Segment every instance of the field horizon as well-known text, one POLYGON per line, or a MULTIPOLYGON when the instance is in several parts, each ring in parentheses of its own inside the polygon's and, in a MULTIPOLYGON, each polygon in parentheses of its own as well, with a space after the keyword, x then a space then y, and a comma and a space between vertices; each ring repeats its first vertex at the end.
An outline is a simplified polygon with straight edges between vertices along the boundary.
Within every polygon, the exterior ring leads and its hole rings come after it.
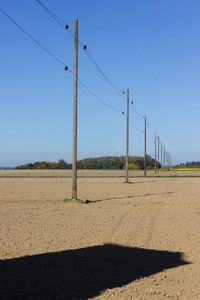
MULTIPOLYGON (((71 178, 72 176, 72 170, 15 170, 0 170, 0 178, 33 178, 71 178)), ((77 174, 78 178, 121 178, 125 177, 125 170, 90 170, 87 169, 83 170, 77 170, 77 174)), ((147 177, 157 177, 155 178, 164 177, 200 177, 200 170, 172 170, 168 171, 166 170, 164 171, 158 170, 155 175, 155 170, 147 170, 147 177)), ((129 178, 140 177, 144 177, 144 170, 129 170, 129 178)))

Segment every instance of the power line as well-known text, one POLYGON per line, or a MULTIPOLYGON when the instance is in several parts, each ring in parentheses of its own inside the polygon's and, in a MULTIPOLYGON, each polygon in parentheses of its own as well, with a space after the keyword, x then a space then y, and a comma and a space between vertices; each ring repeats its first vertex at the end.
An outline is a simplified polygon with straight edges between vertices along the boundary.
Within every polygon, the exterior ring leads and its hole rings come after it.
POLYGON ((49 13, 50 13, 56 17, 54 18, 56 18, 62 22, 64 24, 66 24, 64 20, 63 20, 59 17, 53 12, 42 3, 38 0, 35 0, 49 13))
POLYGON ((149 144, 153 144, 153 142, 150 142, 148 138, 147 137, 147 141, 149 144))
POLYGON ((129 121, 130 125, 136 130, 139 132, 141 132, 143 131, 137 128, 129 121))
MULTIPOLYGON (((73 37, 74 37, 74 33, 72 29, 67 25, 66 26, 66 22, 59 17, 52 11, 40 1, 38 0, 36 0, 48 14, 52 17, 53 17, 54 20, 66 31, 67 28, 67 33, 68 33, 73 37), (63 25, 59 22, 61 22, 65 25, 63 25)), ((84 47, 84 44, 82 43, 78 40, 78 43, 81 44, 82 48, 84 47)))
POLYGON ((69 34, 73 37, 74 37, 74 34, 72 30, 71 29, 69 30, 65 30, 68 29, 68 25, 66 25, 66 23, 59 17, 46 6, 41 2, 38 0, 36 0, 41 6, 55 21, 69 34), (64 25, 65 23, 65 26, 61 24, 61 21, 64 25))
MULTIPOLYGON (((126 100, 126 96, 125 98, 122 94, 126 93, 125 92, 112 83, 109 79, 101 69, 89 51, 88 51, 86 46, 79 40, 78 41, 78 42, 85 51, 86 54, 91 61, 94 65, 107 81, 111 86, 120 96, 126 100)), ((66 31, 67 28, 68 29, 68 25, 67 27, 62 25, 61 22, 65 24, 67 24, 53 12, 46 6, 40 1, 38 0, 37 1, 46 12, 66 31)), ((67 31, 73 38, 74 36, 74 34, 72 30, 70 28, 70 31, 68 30, 67 31)))
POLYGON ((43 46, 34 38, 26 31, 18 24, 9 16, 1 9, 0 10, 11 22, 12 22, 22 31, 31 39, 44 50, 56 60, 61 64, 65 66, 67 65, 64 63, 53 54, 43 46))
MULTIPOLYGON (((22 31, 31 39, 44 50, 56 60, 61 64, 65 66, 66 68, 66 70, 69 70, 72 74, 73 72, 70 68, 66 67, 66 64, 59 59, 53 54, 43 46, 34 38, 18 24, 9 16, 1 9, 0 10, 10 21, 11 21, 22 31)), ((106 106, 115 111, 120 113, 124 113, 123 112, 109 105, 105 102, 102 100, 89 89, 80 79, 78 79, 79 81, 92 95, 106 106)))
POLYGON ((126 100, 126 97, 125 97, 121 94, 122 93, 124 94, 125 92, 123 91, 111 82, 108 78, 100 68, 94 59, 91 54, 87 49, 85 53, 86 53, 86 54, 94 65, 99 71, 108 82, 111 86, 122 98, 126 100), (120 94, 119 90, 120 92, 121 90, 121 92, 120 94))
POLYGON ((149 125, 147 128, 149 132, 152 136, 154 136, 149 127, 149 125))
POLYGON ((135 111, 135 112, 139 118, 142 123, 143 123, 142 117, 141 116, 136 109, 134 104, 135 103, 131 102, 132 105, 131 106, 132 110, 135 111))
MULTIPOLYGON (((139 132, 143 132, 143 131, 134 126, 132 122, 129 120, 129 124, 136 130, 139 132)), ((126 113, 123 114, 126 116, 126 113)))
MULTIPOLYGON (((95 94, 78 78, 78 80, 91 94, 98 100, 103 104, 109 108, 113 110, 122 114, 123 114, 125 113, 111 106, 105 102, 101 99, 95 94)), ((69 70, 73 75, 73 72, 70 68, 69 70)))
MULTIPOLYGON (((65 70, 69 70, 73 75, 73 71, 70 68, 66 67, 65 63, 59 59, 41 44, 34 38, 25 30, 18 24, 0 8, 0 11, 13 23, 23 32, 39 46, 52 57, 57 61, 64 66, 65 66, 65 70)), ((101 73, 109 83, 115 90, 121 96, 125 99, 127 99, 118 92, 122 91, 109 80, 106 75, 102 72, 100 68, 97 64, 92 56, 86 48, 86 54, 101 73)), ((101 99, 93 92, 79 79, 78 80, 95 98, 103 104, 109 108, 117 112, 121 113, 125 115, 125 113, 111 106, 101 99)), ((54 19, 65 29, 66 29, 60 22, 60 21, 64 23, 64 21, 57 16, 46 7, 38 0, 37 1, 54 19)), ((143 124, 143 121, 140 115, 137 111, 135 107, 133 102, 132 101, 133 107, 132 108, 138 116, 142 122, 143 124)), ((143 132, 137 128, 129 121, 130 125, 136 130, 140 132, 143 132)), ((74 37, 74 33, 70 28, 71 32, 68 31, 69 34, 74 37)), ((151 135, 153 136, 151 130, 147 127, 151 135)), ((79 42, 82 47, 85 47, 80 41, 79 42)), ((147 141, 150 143, 148 140, 147 141)))

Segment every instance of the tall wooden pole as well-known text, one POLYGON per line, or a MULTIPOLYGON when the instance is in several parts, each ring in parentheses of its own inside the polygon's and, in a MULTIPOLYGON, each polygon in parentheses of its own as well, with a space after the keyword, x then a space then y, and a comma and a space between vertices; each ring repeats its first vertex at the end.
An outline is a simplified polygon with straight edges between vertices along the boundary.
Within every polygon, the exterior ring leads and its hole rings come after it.
POLYGON ((157 169, 156 162, 156 131, 155 133, 155 143, 154 141, 155 145, 155 175, 156 173, 156 167, 157 169))
POLYGON ((161 144, 161 172, 162 170, 162 142, 161 144))
POLYGON ((127 119, 126 134, 126 182, 128 182, 128 173, 129 157, 129 89, 127 89, 127 119))
POLYGON ((160 137, 158 135, 158 174, 159 172, 159 148, 160 144, 159 146, 160 142, 160 137))
POLYGON ((144 176, 146 176, 146 117, 145 115, 144 120, 145 121, 144 124, 145 122, 144 127, 144 176))
POLYGON ((74 26, 74 81, 73 100, 73 158, 72 177, 72 199, 77 200, 77 85, 78 65, 78 19, 75 19, 74 26))

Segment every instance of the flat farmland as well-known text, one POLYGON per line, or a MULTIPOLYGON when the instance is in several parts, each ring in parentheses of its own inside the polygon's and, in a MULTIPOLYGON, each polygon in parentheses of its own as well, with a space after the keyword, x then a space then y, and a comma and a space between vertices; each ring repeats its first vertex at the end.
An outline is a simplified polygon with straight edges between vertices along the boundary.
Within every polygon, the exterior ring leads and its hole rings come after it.
MULTIPOLYGON (((140 177, 134 176, 130 178, 130 184, 123 183, 124 172, 113 171, 79 172, 78 187, 78 198, 86 202, 63 202, 64 198, 71 198, 71 171, 14 171, 1 171, 0 188, 0 287, 0 299, 6 300, 53 299, 67 300, 76 299, 112 299, 157 300, 164 299, 187 300, 200 300, 200 287, 199 283, 200 265, 200 178, 181 177, 152 177, 140 177)), ((141 172, 133 172, 134 174, 144 174, 141 172)))
MULTIPOLYGON (((39 170, 0 170, 0 178, 56 178, 71 178, 72 174, 72 170, 39 170)), ((79 178, 116 178, 118 177, 125 178, 125 170, 77 170, 77 174, 79 178)), ((155 170, 147 170, 147 177, 200 177, 200 171, 164 171, 160 171, 155 174, 155 170)), ((144 177, 144 170, 129 170, 129 178, 136 177, 144 177)))

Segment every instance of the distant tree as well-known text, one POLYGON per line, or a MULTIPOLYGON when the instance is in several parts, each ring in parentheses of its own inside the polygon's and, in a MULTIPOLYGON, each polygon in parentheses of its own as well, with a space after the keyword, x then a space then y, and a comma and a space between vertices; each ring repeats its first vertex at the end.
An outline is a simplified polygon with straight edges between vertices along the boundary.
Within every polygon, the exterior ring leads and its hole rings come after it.
POLYGON ((26 169, 33 169, 33 165, 34 164, 30 163, 26 165, 26 169))
POLYGON ((60 159, 58 162, 58 168, 61 169, 67 169, 67 164, 64 159, 60 159))
POLYGON ((82 161, 78 161, 77 164, 77 169, 84 169, 84 165, 82 161))
POLYGON ((38 169, 50 169, 51 168, 49 164, 45 161, 41 161, 43 162, 40 162, 37 168, 38 169))
POLYGON ((111 157, 105 157, 103 167, 103 169, 110 169, 112 164, 112 162, 110 158, 111 157))
POLYGON ((40 163, 39 162, 35 162, 33 165, 33 169, 37 169, 40 163))
POLYGON ((141 170, 142 169, 141 165, 138 165, 134 163, 132 163, 128 165, 129 170, 141 170))
POLYGON ((186 168, 185 164, 181 164, 180 167, 181 168, 186 168))
MULTIPOLYGON (((126 157, 124 156, 104 156, 106 157, 91 158, 87 158, 77 161, 77 168, 80 169, 104 169, 113 170, 111 169, 117 170, 124 169, 125 167, 126 161, 126 157)), ((72 169, 72 164, 68 164, 64 159, 59 159, 58 163, 52 162, 46 162, 46 161, 31 163, 19 166, 16 166, 15 169, 72 169)), ((129 156, 129 164, 132 164, 131 168, 143 169, 144 167, 144 157, 138 156, 129 156)), ((151 158, 151 156, 147 155, 147 165, 148 169, 154 168, 154 159, 151 158)), ((157 161, 157 165, 158 167, 158 163, 157 161)))
POLYGON ((72 164, 68 164, 64 159, 60 159, 58 162, 58 168, 61 169, 72 169, 72 164))
POLYGON ((174 169, 177 169, 181 167, 178 165, 173 166, 174 169))
POLYGON ((58 163, 54 162, 50 163, 47 164, 49 165, 51 169, 58 169, 58 163))

